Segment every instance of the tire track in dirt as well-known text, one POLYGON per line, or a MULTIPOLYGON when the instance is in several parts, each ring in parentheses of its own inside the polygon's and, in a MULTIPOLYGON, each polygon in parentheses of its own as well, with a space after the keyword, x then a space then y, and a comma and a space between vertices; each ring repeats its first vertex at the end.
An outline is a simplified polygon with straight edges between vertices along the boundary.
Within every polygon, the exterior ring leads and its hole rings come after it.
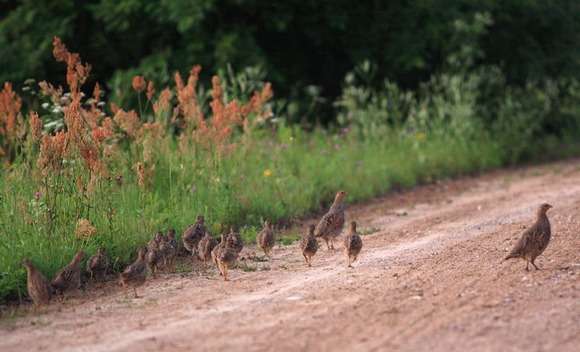
POLYGON ((379 229, 375 233, 365 236, 363 253, 354 270, 347 269, 341 252, 320 251, 311 270, 305 267, 295 245, 277 249, 273 263, 257 264, 268 270, 253 272, 235 271, 232 282, 222 283, 213 273, 175 274, 149 282, 142 291, 143 299, 127 299, 115 288, 98 289, 58 307, 50 307, 45 314, 20 318, 0 329, 0 350, 142 351, 205 350, 386 350, 544 350, 548 348, 568 349, 579 344, 580 306, 578 298, 580 266, 580 227, 574 216, 580 208, 580 162, 576 161, 518 170, 497 172, 475 179, 452 181, 378 199, 349 209, 348 217, 359 220, 363 227, 379 229), (553 204, 552 221, 555 237, 540 264, 550 263, 551 267, 536 273, 525 273, 521 262, 500 262, 524 225, 530 225, 536 206, 544 200, 553 204), (547 324, 543 310, 546 306, 555 317, 555 323, 547 324), (534 308, 530 310, 527 303, 534 299, 534 308))

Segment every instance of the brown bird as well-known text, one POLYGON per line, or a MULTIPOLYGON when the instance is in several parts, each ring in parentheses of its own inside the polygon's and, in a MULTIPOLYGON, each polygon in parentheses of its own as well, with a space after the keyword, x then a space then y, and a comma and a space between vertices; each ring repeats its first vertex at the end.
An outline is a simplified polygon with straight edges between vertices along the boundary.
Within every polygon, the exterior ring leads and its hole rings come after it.
POLYGON ((59 271, 51 282, 51 285, 57 294, 62 294, 67 291, 71 289, 81 289, 81 262, 84 257, 84 251, 78 251, 75 256, 69 264, 59 271))
POLYGON ((310 267, 311 265, 312 258, 316 253, 318 249, 318 243, 314 233, 315 233, 315 225, 310 225, 307 233, 304 234, 301 240, 300 246, 307 265, 310 267))
POLYGON ((237 241, 236 237, 234 233, 230 233, 227 238, 224 246, 220 247, 216 254, 218 268, 224 278, 224 281, 228 281, 228 269, 234 265, 237 259, 239 254, 237 241))
POLYGON ((257 234, 256 238, 258 246, 263 250, 266 256, 271 257, 271 251, 275 244, 275 237, 273 229, 270 223, 266 220, 263 225, 263 229, 257 234))
POLYGON ((508 256, 503 259, 506 260, 513 258, 520 258, 526 260, 526 270, 529 271, 530 262, 537 271, 539 269, 534 262, 537 257, 542 254, 548 245, 551 237, 551 226, 546 213, 552 206, 546 203, 542 203, 538 209, 537 212, 536 222, 522 234, 520 238, 508 256))
POLYGON ((153 277, 156 277, 156 274, 160 267, 163 261, 163 256, 158 244, 155 242, 149 244, 145 259, 146 264, 153 277))
POLYGON ((146 279, 146 268, 145 257, 147 252, 147 248, 140 248, 138 252, 138 257, 135 262, 126 267, 124 271, 120 275, 120 282, 122 286, 127 287, 129 286, 133 288, 135 298, 138 298, 137 292, 137 288, 145 283, 146 279))
POLYGON ((345 205, 343 201, 347 193, 343 191, 339 191, 336 195, 333 204, 327 213, 320 220, 315 229, 315 236, 320 237, 325 240, 328 249, 334 249, 334 241, 336 237, 340 236, 345 222, 345 205))
POLYGON ((177 255, 178 251, 178 243, 175 237, 176 233, 174 229, 170 229, 167 233, 166 240, 162 244, 160 248, 163 253, 164 259, 164 266, 171 271, 175 271, 175 259, 177 255))
POLYGON ((239 255, 242 250, 244 246, 244 244, 241 236, 239 232, 234 231, 233 227, 231 227, 230 230, 229 237, 232 237, 232 242, 231 247, 235 250, 237 255, 239 255))
POLYGON ((362 248, 363 244, 362 240, 356 229, 357 223, 353 220, 350 225, 350 229, 348 235, 345 237, 344 242, 345 253, 347 257, 348 268, 352 268, 352 264, 356 259, 362 248))
POLYGON ((159 231, 155 234, 155 235, 153 239, 152 239, 148 242, 147 249, 154 248, 152 247, 157 247, 157 249, 162 241, 163 241, 164 237, 163 233, 159 231))
POLYGON ((182 241, 185 249, 191 253, 192 257, 194 257, 198 248, 199 243, 206 232, 204 221, 204 217, 198 214, 195 224, 189 226, 184 232, 182 236, 182 241))
POLYGON ((220 270, 218 259, 219 252, 225 247, 226 243, 226 238, 229 236, 222 233, 220 237, 220 242, 215 246, 211 252, 211 256, 212 260, 218 269, 220 274, 221 275, 222 275, 221 268, 220 270))
POLYGON ((197 253, 200 260, 206 263, 213 258, 211 254, 213 250, 217 245, 217 241, 206 231, 204 237, 200 241, 198 245, 197 253))
POLYGON ((34 303, 35 306, 38 306, 48 304, 51 298, 52 290, 48 281, 44 276, 32 263, 29 259, 24 259, 22 264, 26 268, 27 272, 27 286, 28 294, 34 303))
POLYGON ((104 248, 100 247, 97 251, 97 253, 90 257, 87 263, 87 271, 90 275, 91 279, 96 277, 99 281, 104 279, 109 266, 109 259, 106 252, 104 248))

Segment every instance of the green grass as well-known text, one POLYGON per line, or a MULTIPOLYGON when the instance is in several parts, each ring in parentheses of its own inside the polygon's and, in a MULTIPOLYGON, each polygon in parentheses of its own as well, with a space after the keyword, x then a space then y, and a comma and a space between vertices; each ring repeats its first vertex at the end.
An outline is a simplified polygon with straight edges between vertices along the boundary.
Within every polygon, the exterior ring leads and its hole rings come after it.
MULTIPOLYGON (((128 168, 119 167, 117 171, 123 174, 123 186, 113 181, 101 181, 87 199, 80 199, 74 183, 75 171, 52 184, 53 200, 47 200, 45 193, 36 201, 35 192, 42 192, 25 163, 15 164, 11 171, 0 174, 0 224, 3 230, 0 245, 0 297, 7 298, 25 290, 25 272, 20 263, 23 257, 30 257, 47 276, 51 276, 72 257, 79 248, 91 255, 100 246, 105 246, 113 258, 117 270, 134 257, 136 247, 144 245, 155 231, 174 227, 180 232, 200 214, 205 216, 213 233, 217 234, 231 225, 242 227, 242 237, 247 242, 253 242, 262 219, 276 220, 301 216, 328 204, 337 190, 347 190, 349 202, 361 201, 388 191, 394 187, 412 187, 418 183, 497 167, 502 164, 501 150, 489 139, 466 140, 429 136, 421 139, 394 133, 381 139, 359 141, 353 138, 330 135, 321 131, 306 133, 296 129, 281 129, 275 137, 257 137, 223 158, 207 153, 178 153, 172 141, 160 147, 152 186, 146 191, 138 187, 133 172, 128 168), (97 229, 97 234, 89 239, 78 239, 74 233, 77 218, 88 218, 97 229), (49 212, 49 202, 54 209, 49 212)), ((288 244, 299 236, 290 236, 280 240, 288 244)))

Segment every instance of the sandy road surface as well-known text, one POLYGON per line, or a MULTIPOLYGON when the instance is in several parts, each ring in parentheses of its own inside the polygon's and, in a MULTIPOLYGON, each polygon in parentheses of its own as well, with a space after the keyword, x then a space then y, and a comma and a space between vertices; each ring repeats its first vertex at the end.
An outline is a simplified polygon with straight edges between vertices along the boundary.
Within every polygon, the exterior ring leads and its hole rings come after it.
POLYGON ((213 270, 168 274, 147 283, 138 299, 128 297, 114 285, 91 289, 86 295, 52 306, 40 313, 0 322, 0 351, 260 351, 264 350, 357 351, 580 351, 580 160, 576 160, 512 171, 498 171, 481 177, 445 182, 391 195, 349 208, 347 218, 358 220, 363 231, 372 232, 364 237, 363 253, 353 269, 346 269, 342 251, 319 251, 312 268, 306 268, 295 245, 276 248, 271 262, 248 262, 246 271, 234 270, 231 282, 223 283, 213 270), (544 255, 537 260, 542 271, 526 272, 522 261, 501 261, 522 230, 532 223, 536 206, 545 200, 555 206, 550 213, 554 237, 544 255))

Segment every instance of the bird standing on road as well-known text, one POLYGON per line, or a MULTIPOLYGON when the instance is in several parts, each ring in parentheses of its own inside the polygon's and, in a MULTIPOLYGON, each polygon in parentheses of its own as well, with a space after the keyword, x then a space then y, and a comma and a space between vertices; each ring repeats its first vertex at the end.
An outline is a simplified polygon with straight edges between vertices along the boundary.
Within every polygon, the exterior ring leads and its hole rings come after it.
POLYGON ((258 246, 263 250, 265 255, 271 258, 271 253, 273 246, 274 248, 275 240, 274 231, 270 223, 266 220, 264 223, 263 228, 256 237, 258 246))
POLYGON ((526 270, 529 271, 530 262, 537 271, 539 269, 534 262, 536 258, 544 252, 548 245, 551 237, 551 226, 546 212, 553 207, 545 202, 538 207, 536 222, 528 229, 524 232, 508 256, 503 259, 506 260, 516 258, 520 258, 526 260, 526 270))
POLYGON ((52 290, 48 281, 44 276, 32 263, 29 259, 24 259, 23 264, 27 271, 27 287, 28 293, 30 297, 33 301, 35 306, 39 306, 44 304, 48 304, 51 298, 52 290))
POLYGON ((310 268, 311 264, 312 258, 316 253, 318 249, 318 243, 316 238, 314 234, 315 229, 315 225, 310 225, 307 233, 303 235, 301 240, 300 247, 302 251, 303 256, 305 259, 306 263, 310 268))
POLYGON ((333 204, 329 210, 322 218, 315 229, 315 236, 324 239, 329 250, 334 248, 334 241, 336 237, 340 236, 345 222, 345 208, 344 199, 347 193, 343 191, 339 191, 336 195, 333 204))
POLYGON ((351 221, 349 232, 344 241, 345 252, 347 259, 348 267, 352 269, 352 264, 357 258, 362 248, 363 244, 362 240, 356 229, 357 224, 355 221, 351 221))
POLYGON ((135 262, 126 267, 124 271, 120 275, 120 283, 125 287, 129 286, 133 288, 135 298, 138 298, 138 296, 136 288, 144 284, 146 280, 146 275, 147 269, 145 258, 147 252, 147 248, 140 248, 138 253, 138 257, 135 262))

